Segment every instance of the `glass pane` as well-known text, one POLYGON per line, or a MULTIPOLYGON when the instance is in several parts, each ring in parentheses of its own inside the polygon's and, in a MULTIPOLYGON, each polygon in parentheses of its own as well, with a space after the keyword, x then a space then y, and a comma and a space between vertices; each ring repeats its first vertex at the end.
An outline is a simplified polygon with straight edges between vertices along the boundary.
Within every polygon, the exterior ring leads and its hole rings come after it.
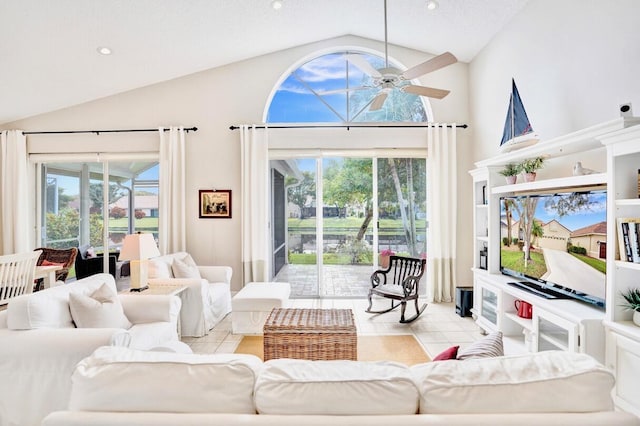
POLYGON ((80 172, 70 172, 64 173, 53 168, 46 168, 45 176, 44 195, 43 229, 41 246, 45 247, 60 248, 77 247, 80 229, 79 201, 80 185, 80 172))
POLYGON ((322 296, 363 296, 367 294, 373 261, 372 248, 373 235, 372 158, 324 158, 323 163, 323 243, 322 296))
POLYGON ((412 257, 419 257, 426 258, 426 160, 417 158, 390 158, 378 160, 378 187, 379 249, 380 253, 392 253, 412 257))
POLYGON ((157 242, 158 238, 159 204, 158 189, 158 174, 159 166, 157 162, 132 163, 128 162, 112 162, 109 164, 110 178, 109 233, 109 246, 111 250, 118 250, 121 245, 125 235, 136 232, 152 233, 157 242), (130 204, 133 205, 133 209, 129 208, 130 204))
MULTIPOLYGON (((272 161, 272 167, 284 176, 284 186, 286 190, 286 207, 285 211, 286 223, 285 237, 286 255, 285 265, 275 271, 275 281, 289 282, 291 286, 292 297, 318 297, 316 214, 316 159, 297 159, 272 161)), ((275 240, 274 249, 278 249, 280 244, 275 240)))

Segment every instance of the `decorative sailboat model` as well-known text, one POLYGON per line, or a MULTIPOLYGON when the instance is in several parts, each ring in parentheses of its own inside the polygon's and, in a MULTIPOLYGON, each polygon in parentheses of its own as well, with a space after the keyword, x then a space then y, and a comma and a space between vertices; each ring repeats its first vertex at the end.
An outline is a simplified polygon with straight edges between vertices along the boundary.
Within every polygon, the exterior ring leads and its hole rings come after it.
POLYGON ((538 136, 533 130, 528 118, 514 80, 512 78, 512 88, 508 110, 504 128, 502 140, 500 144, 500 152, 507 152, 533 145, 539 141, 538 136))

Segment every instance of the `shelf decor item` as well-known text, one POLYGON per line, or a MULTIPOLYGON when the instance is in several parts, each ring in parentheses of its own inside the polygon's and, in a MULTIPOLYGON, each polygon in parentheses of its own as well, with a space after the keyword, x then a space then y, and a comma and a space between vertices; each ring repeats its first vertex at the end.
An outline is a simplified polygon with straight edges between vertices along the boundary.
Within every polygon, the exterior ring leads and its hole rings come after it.
POLYGON ((520 164, 520 168, 523 174, 523 179, 524 177, 525 182, 531 182, 535 181, 536 175, 537 170, 543 167, 544 161, 544 157, 534 157, 536 158, 526 159, 520 164))
POLYGON ((501 175, 505 176, 507 184, 515 184, 517 180, 517 175, 520 173, 521 169, 520 165, 509 163, 499 172, 501 175))
POLYGON ((501 152, 507 152, 536 144, 539 140, 538 136, 534 131, 529 120, 514 80, 512 78, 512 86, 507 114, 503 131, 503 135, 499 148, 501 152))
POLYGON ((620 305, 629 310, 633 310, 633 323, 638 326, 640 326, 640 289, 636 288, 631 288, 627 290, 620 293, 626 302, 620 305))

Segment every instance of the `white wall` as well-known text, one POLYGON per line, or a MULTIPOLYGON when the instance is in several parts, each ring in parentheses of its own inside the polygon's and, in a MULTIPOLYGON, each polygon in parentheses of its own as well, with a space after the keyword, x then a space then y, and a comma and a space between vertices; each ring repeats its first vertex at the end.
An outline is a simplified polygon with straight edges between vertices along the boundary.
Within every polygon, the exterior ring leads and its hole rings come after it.
MULTIPOLYGON (((510 92, 511 78, 515 80, 531 123, 543 141, 619 117, 619 104, 633 102, 636 115, 640 115, 640 33, 637 28, 640 15, 640 0, 613 0, 605 2, 594 0, 530 0, 520 13, 491 42, 470 64, 470 105, 475 141, 475 161, 496 155, 502 134, 510 92)), ((604 156, 583 161, 583 166, 599 170, 605 170, 604 156)))
MULTIPOLYGON (((243 211, 240 194, 240 153, 238 132, 229 130, 230 125, 261 122, 266 104, 274 85, 293 63, 316 52, 335 47, 363 47, 383 52, 383 44, 362 38, 347 36, 290 49, 202 72, 69 108, 8 124, 2 127, 28 130, 63 130, 141 128, 175 125, 196 126, 200 130, 187 136, 187 216, 187 248, 199 264, 231 265, 234 269, 233 288, 239 289, 241 284, 240 218, 243 211), (233 219, 198 219, 198 189, 229 189, 233 191, 233 219)), ((84 149, 117 150, 147 150, 156 148, 155 134, 99 135, 29 136, 30 152, 80 151, 84 149)), ((468 108, 467 65, 459 63, 423 77, 422 84, 451 89, 452 93, 445 99, 431 101, 435 121, 467 123, 469 118, 468 108)), ((458 237, 459 257, 458 276, 460 285, 470 285, 471 255, 466 236, 471 233, 471 209, 467 207, 471 192, 467 171, 471 167, 470 130, 461 130, 459 134, 459 218, 458 237)), ((407 66, 413 66, 429 57, 424 53, 392 46, 389 55, 407 66)))

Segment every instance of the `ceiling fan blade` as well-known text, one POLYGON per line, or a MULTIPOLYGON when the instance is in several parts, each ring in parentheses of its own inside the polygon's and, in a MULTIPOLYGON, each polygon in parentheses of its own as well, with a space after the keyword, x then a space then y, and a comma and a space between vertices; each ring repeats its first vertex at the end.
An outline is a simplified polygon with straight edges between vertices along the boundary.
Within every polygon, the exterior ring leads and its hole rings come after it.
POLYGON ((455 56, 449 52, 446 52, 442 54, 406 70, 401 76, 406 80, 410 80, 416 78, 420 76, 458 62, 455 56))
POLYGON ((387 93, 383 92, 382 92, 375 97, 369 109, 371 111, 373 111, 381 109, 388 95, 387 93))
POLYGON ((450 92, 449 90, 445 90, 415 85, 402 86, 401 90, 407 93, 439 99, 441 99, 448 95, 450 92))
POLYGON ((379 71, 374 68, 362 55, 354 54, 349 54, 344 57, 351 63, 368 75, 378 78, 382 76, 379 71))

